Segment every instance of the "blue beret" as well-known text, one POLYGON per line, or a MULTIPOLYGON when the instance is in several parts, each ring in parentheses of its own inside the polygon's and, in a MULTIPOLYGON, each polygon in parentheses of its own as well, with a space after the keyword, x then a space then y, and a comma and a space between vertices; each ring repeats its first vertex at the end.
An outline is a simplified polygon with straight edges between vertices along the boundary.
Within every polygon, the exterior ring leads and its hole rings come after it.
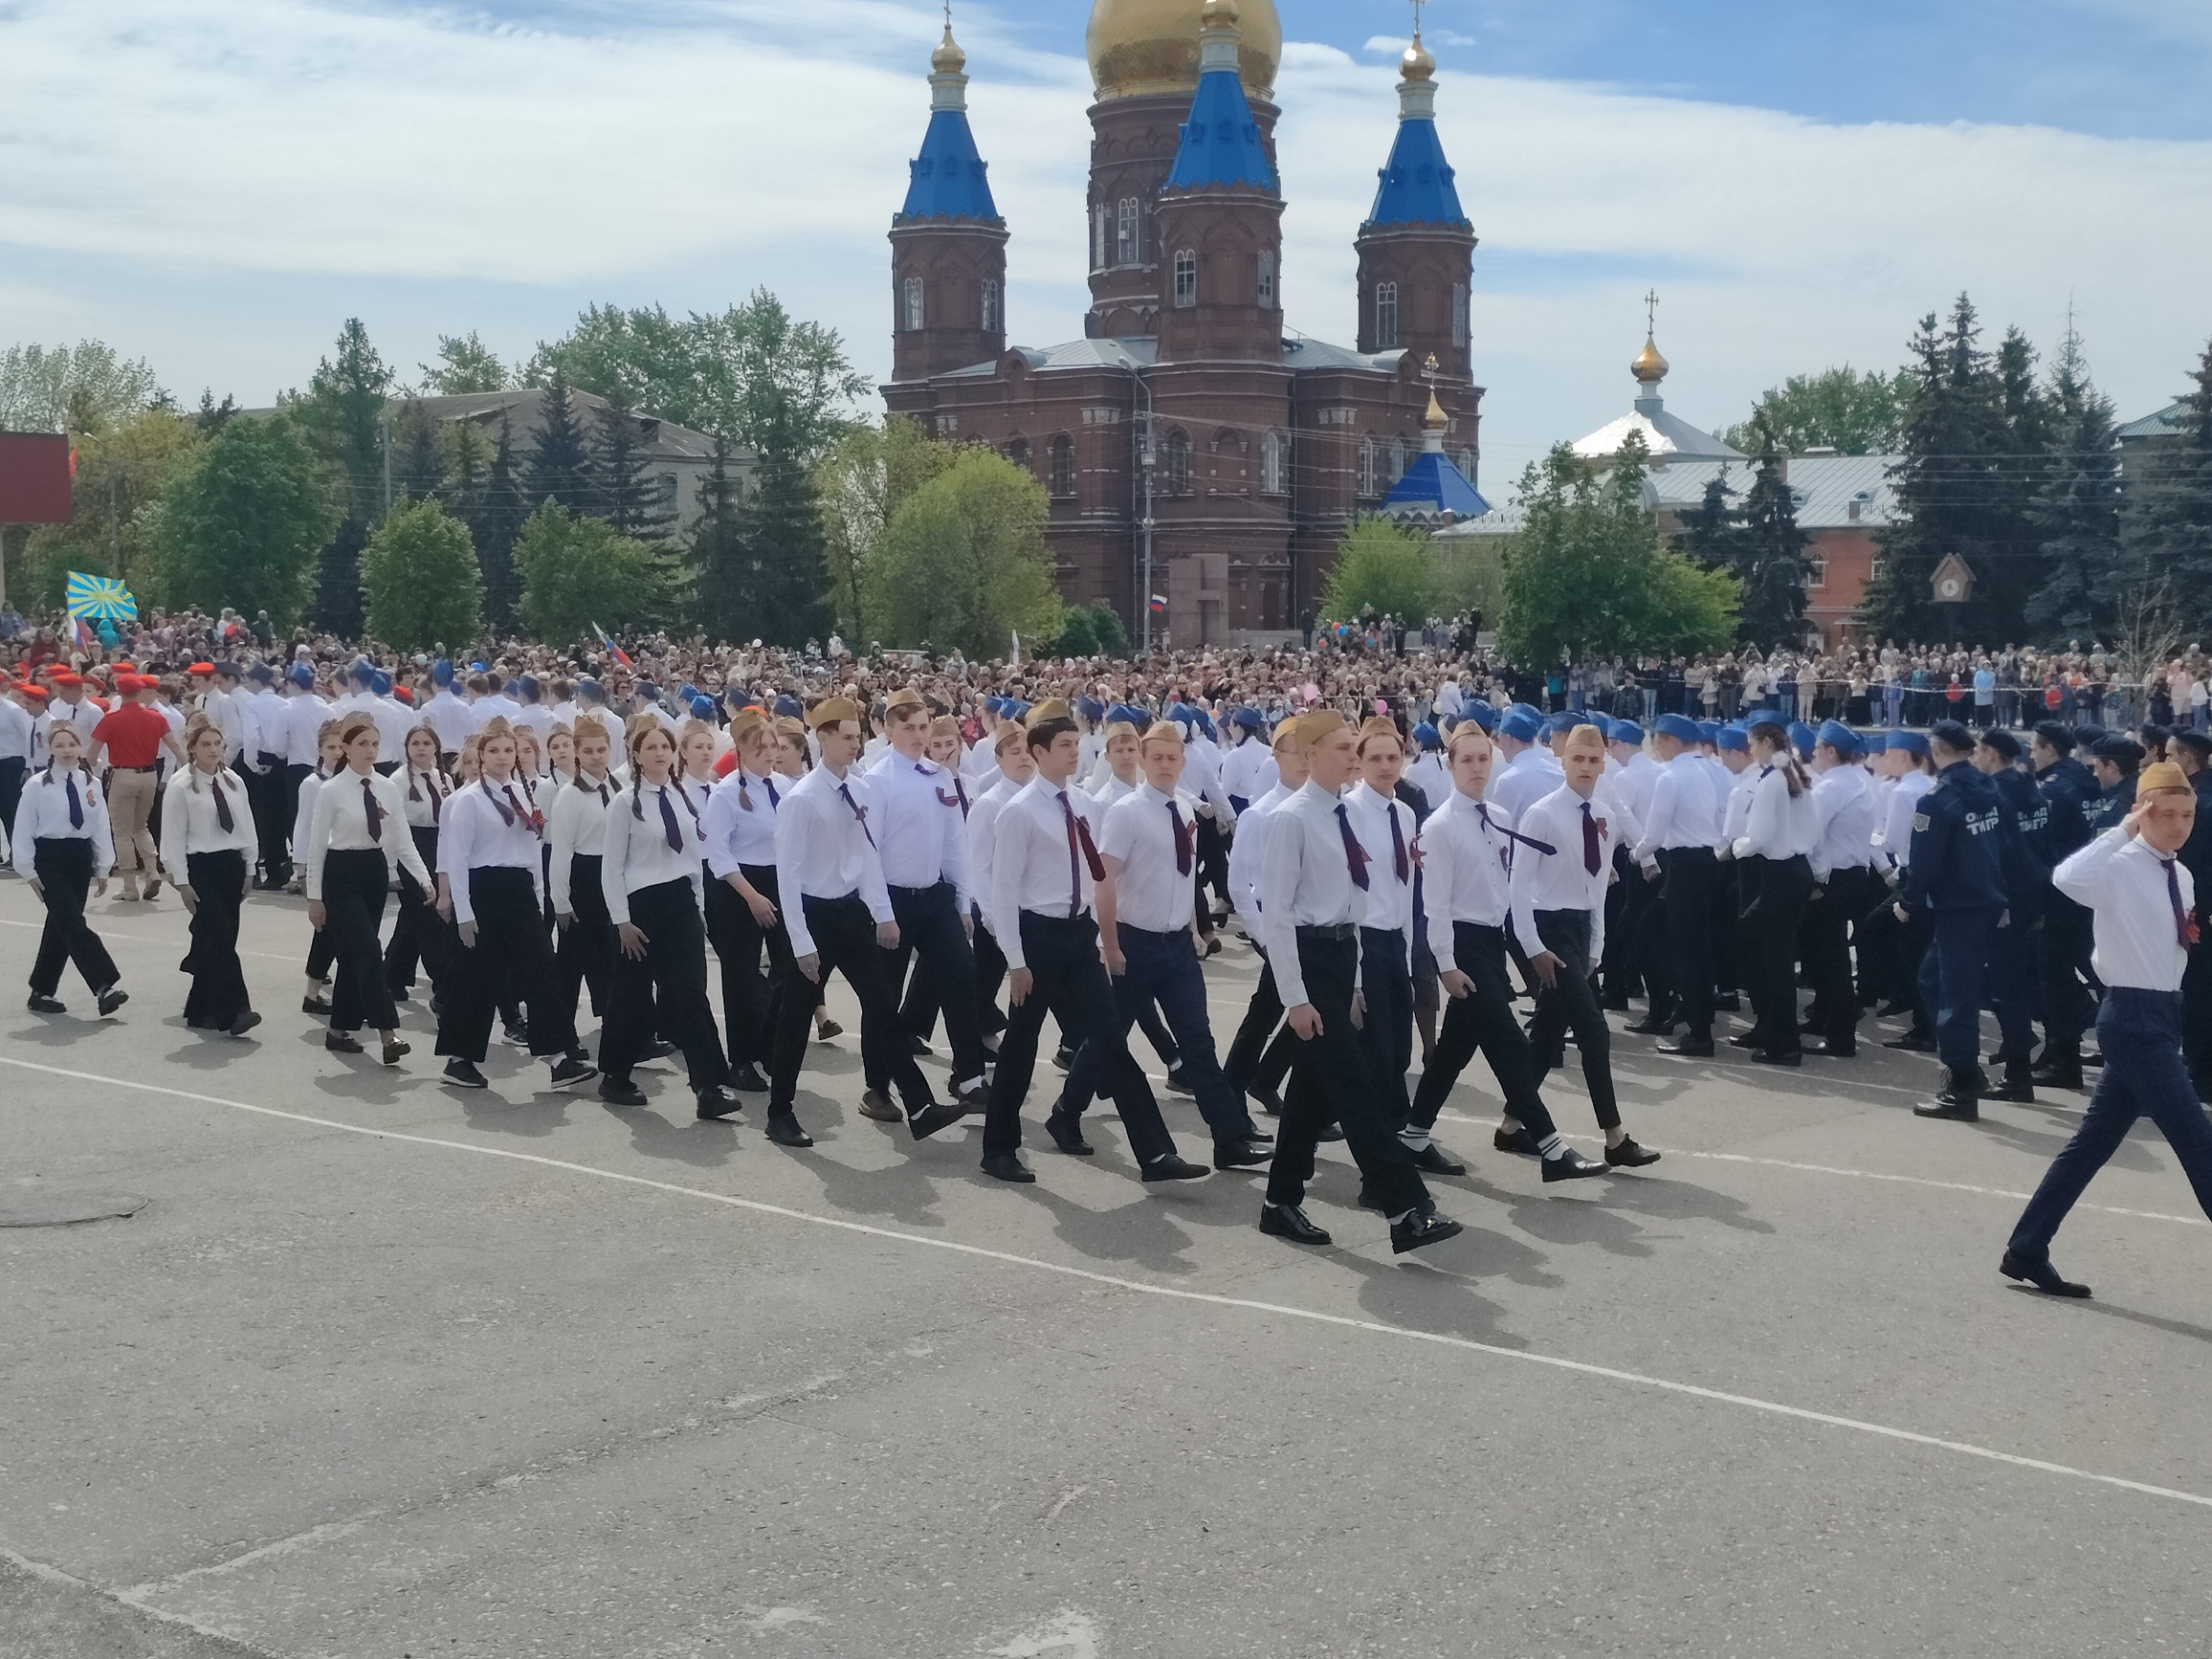
POLYGON ((774 707, 774 713, 779 718, 801 718, 805 712, 803 706, 797 697, 786 695, 778 697, 774 707))
POLYGON ((1515 702, 1510 707, 1508 712, 1522 713, 1540 721, 1544 719, 1542 711, 1537 709, 1534 705, 1523 702, 1515 702))
POLYGON ((1241 707, 1231 712, 1229 718, 1231 724, 1248 731, 1256 733, 1264 730, 1265 722, 1259 712, 1253 709, 1241 707))
POLYGON ((1815 734, 1812 728, 1802 721, 1791 721, 1787 727, 1787 734, 1791 746, 1802 755, 1809 755, 1815 741, 1815 734))
POLYGON ((1851 758, 1857 754, 1860 746, 1857 734, 1841 722, 1832 719, 1824 722, 1817 730, 1816 737, 1818 741, 1829 744, 1843 757, 1851 758))
POLYGON ((1723 725, 1717 734, 1716 744, 1719 748, 1739 752, 1748 750, 1748 735, 1742 728, 1733 725, 1723 725))
POLYGON ((1608 741, 1641 746, 1647 737, 1643 727, 1634 721, 1626 719, 1615 719, 1607 729, 1608 741))
POLYGON ((1469 708, 1466 719, 1472 720, 1485 733, 1493 733, 1498 726, 1500 718, 1496 709, 1486 700, 1478 699, 1469 708))
POLYGON ((578 681, 575 688, 577 700, 596 703, 605 702, 607 695, 604 688, 596 679, 586 677, 578 681))
POLYGON ((441 657, 432 665, 431 673, 433 684, 441 688, 449 687, 453 677, 453 667, 450 660, 441 657))
POLYGON ((1887 740, 1887 747, 1917 756, 1925 756, 1929 750, 1926 737, 1918 732, 1899 729, 1890 731, 1887 740))
POLYGON ((1716 721, 1706 720, 1697 722, 1700 742, 1710 744, 1716 743, 1719 725, 1716 721))
POLYGON ((1181 725, 1187 725, 1194 722, 1197 717, 1196 712, 1189 705, 1180 702, 1171 704, 1163 712, 1167 719, 1181 725))
POLYGON ((1095 722, 1103 717, 1105 705, 1096 698, 1086 697, 1076 698, 1075 709, 1084 719, 1095 722))
POLYGON ((525 673, 518 676, 514 686, 522 701, 535 701, 540 692, 540 683, 534 675, 525 673))
POLYGON ((1860 737, 1860 750, 1863 756, 1884 753, 1890 745, 1887 734, 1878 731, 1860 737))
POLYGON ((1552 714, 1544 720, 1543 727, 1546 736, 1561 735, 1572 730, 1580 721, 1578 716, 1565 712, 1552 714))
POLYGON ((1425 721, 1417 724, 1413 730, 1413 738, 1423 748, 1437 748, 1442 746, 1442 738, 1436 726, 1429 722, 1425 721))
POLYGON ((1197 714, 1197 723, 1200 730, 1209 741, 1217 738, 1217 730, 1210 716, 1202 710, 1197 714))
POLYGON ((371 684, 377 671, 375 665, 365 655, 357 655, 348 668, 348 677, 357 684, 365 685, 371 684))
POLYGON ((1694 745, 1701 741, 1697 723, 1684 715, 1669 713, 1660 716, 1653 721, 1653 731, 1658 735, 1669 737, 1680 741, 1694 745))
POLYGON ((700 720, 713 721, 716 706, 713 699, 701 695, 691 697, 689 705, 692 715, 700 720))
POLYGON ((371 683, 374 694, 380 697, 389 696, 393 688, 393 683, 388 674, 380 670, 374 672, 371 683))
POLYGON ((270 685, 274 681, 275 675, 273 670, 265 663, 256 661, 247 665, 246 677, 257 684, 264 686, 270 685))
POLYGON ((484 672, 486 668, 486 664, 479 660, 472 663, 471 666, 472 672, 484 672))
POLYGON ((1532 742, 1537 740, 1542 728, 1538 718, 1532 712, 1517 706, 1501 721, 1498 729, 1502 736, 1523 742, 1532 742))
MULTIPOLYGON (((677 690, 678 701, 688 704, 699 695, 696 687, 688 682, 683 682, 677 690)), ((535 682, 530 680, 528 675, 522 675, 518 683, 534 687, 535 682)))
POLYGON ((304 663, 295 664, 288 676, 294 684, 303 689, 312 690, 315 684, 316 677, 313 669, 304 663))

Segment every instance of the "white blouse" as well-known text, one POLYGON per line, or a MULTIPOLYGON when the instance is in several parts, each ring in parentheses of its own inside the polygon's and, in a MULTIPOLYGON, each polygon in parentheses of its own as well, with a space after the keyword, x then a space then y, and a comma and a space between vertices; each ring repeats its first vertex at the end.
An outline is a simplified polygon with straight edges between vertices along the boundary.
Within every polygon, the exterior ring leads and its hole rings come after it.
POLYGON ((475 869, 512 869, 527 871, 542 897, 542 828, 520 779, 511 778, 505 785, 496 785, 487 777, 455 793, 448 800, 442 820, 438 855, 438 873, 449 877, 455 920, 472 923, 476 920, 468 875, 475 869))
POLYGON ((171 779, 165 789, 161 849, 162 863, 176 876, 183 878, 188 855, 231 852, 244 852, 250 869, 256 848, 255 829, 241 779, 227 766, 211 775, 190 765, 171 779), (223 808, 228 810, 232 825, 227 830, 221 822, 223 808))
POLYGON ((579 856, 599 857, 604 855, 607 837, 606 820, 609 803, 618 797, 620 785, 610 776, 599 784, 583 786, 564 785, 555 793, 550 807, 547 835, 552 856, 549 879, 551 902, 556 915, 573 915, 571 885, 573 860, 579 856))
POLYGON ((426 891, 433 885, 430 873, 406 828, 404 802, 395 778, 375 773, 358 774, 349 767, 324 782, 316 796, 308 846, 305 895, 313 902, 323 898, 323 871, 328 852, 380 851, 409 873, 426 891), (372 795, 377 805, 380 821, 372 833, 367 805, 372 795))
POLYGON ((681 880, 690 880, 695 900, 703 904, 703 831, 680 785, 657 785, 642 781, 614 798, 606 814, 606 846, 601 869, 602 888, 610 918, 618 925, 630 921, 630 894, 681 880), (669 846, 672 817, 676 847, 669 846))
POLYGON ((115 863, 112 831, 104 799, 97 784, 81 769, 57 773, 51 765, 37 773, 22 791, 13 838, 17 862, 34 879, 42 879, 36 864, 36 844, 41 840, 83 839, 92 843, 94 878, 103 877, 115 863), (74 783, 80 823, 71 823, 70 784, 74 783))
POLYGON ((394 775, 395 782, 404 779, 403 803, 406 819, 409 829, 436 829, 440 823, 444 804, 453 792, 453 786, 442 772, 434 767, 427 771, 409 767, 394 775))
POLYGON ((775 830, 777 811, 791 786, 790 781, 772 776, 764 779, 752 775, 741 764, 715 786, 703 813, 707 836, 707 864, 719 879, 738 874, 741 867, 772 868, 776 862, 775 830))

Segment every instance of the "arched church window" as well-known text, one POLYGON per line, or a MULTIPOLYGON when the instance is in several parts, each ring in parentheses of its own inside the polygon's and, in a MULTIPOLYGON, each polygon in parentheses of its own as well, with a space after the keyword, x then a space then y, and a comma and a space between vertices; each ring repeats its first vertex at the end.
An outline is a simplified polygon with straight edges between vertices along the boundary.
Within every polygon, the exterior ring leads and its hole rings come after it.
POLYGON ((1124 198, 1119 202, 1116 256, 1116 264, 1122 266, 1134 266, 1141 262, 1139 229, 1139 204, 1136 198, 1124 198))
POLYGON ((982 284, 982 327, 985 333, 997 333, 1003 330, 1003 305, 1001 284, 996 278, 987 278, 982 284))
POLYGON ((1033 469, 1033 450, 1031 444, 1025 437, 1016 437, 1007 444, 1004 453, 1007 461, 1027 472, 1033 469))
POLYGON ((1194 251, 1181 250, 1174 255, 1173 272, 1173 303, 1180 308, 1195 305, 1198 292, 1198 261, 1194 251))
POLYGON ((1075 445, 1071 435, 1063 433, 1052 438, 1050 453, 1050 492, 1052 497, 1062 498, 1073 498, 1077 492, 1077 473, 1075 445))
POLYGON ((925 292, 923 279, 918 276, 904 278, 902 286, 901 327, 906 332, 921 331, 925 325, 925 292))
POLYGON ((1109 267, 1113 239, 1114 210, 1110 205, 1100 204, 1094 210, 1093 270, 1103 270, 1109 267))
POLYGON ((1410 464, 1411 453, 1407 442, 1402 437, 1393 441, 1389 454, 1389 480, 1393 486, 1403 478, 1410 464))
POLYGON ((1281 432, 1270 431, 1262 435, 1260 492, 1269 495, 1287 494, 1289 440, 1281 432))
POLYGON ((1277 301, 1277 254, 1272 250, 1259 253, 1257 272, 1257 295, 1259 306, 1263 309, 1274 309, 1277 301))
POLYGON ((1455 282, 1452 293, 1452 343, 1455 347, 1465 348, 1470 343, 1471 328, 1471 305, 1469 285, 1455 282))
POLYGON ((1173 495, 1187 494, 1190 488, 1192 446, 1188 434, 1179 428, 1169 431, 1162 449, 1162 487, 1165 493, 1173 495))
POLYGON ((1370 436, 1360 438, 1358 455, 1358 494, 1363 498, 1372 498, 1380 495, 1380 451, 1375 439, 1370 436))
POLYGON ((1455 458, 1458 469, 1462 475, 1471 482, 1474 476, 1476 462, 1475 453, 1470 448, 1460 450, 1455 458))
POLYGON ((1374 327, 1376 349, 1380 351, 1394 349, 1398 344, 1399 320, 1399 291, 1397 283, 1381 283, 1376 287, 1374 327))

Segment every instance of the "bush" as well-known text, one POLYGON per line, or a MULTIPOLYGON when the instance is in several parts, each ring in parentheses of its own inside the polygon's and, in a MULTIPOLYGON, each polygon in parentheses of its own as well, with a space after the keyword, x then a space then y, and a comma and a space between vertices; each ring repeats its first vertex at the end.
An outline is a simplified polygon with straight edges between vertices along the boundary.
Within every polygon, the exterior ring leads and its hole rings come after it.
POLYGON ((521 585, 520 614, 525 625, 542 642, 563 644, 587 639, 595 623, 611 630, 653 629, 677 621, 686 585, 668 553, 624 536, 601 520, 577 518, 550 500, 529 519, 517 542, 513 558, 521 585))
POLYGON ((1342 540, 1323 602, 1323 614, 1338 618, 1357 617, 1370 610, 1416 625, 1430 613, 1437 586, 1428 535, 1375 514, 1355 519, 1342 540))
POLYGON ((361 574, 369 634, 402 651, 420 652, 444 642, 456 646, 476 636, 481 625, 483 586, 477 560, 468 529, 432 499, 415 499, 397 506, 371 536, 361 557, 361 574))
POLYGON ((1102 656, 1122 657, 1129 653, 1129 638, 1118 613, 1103 603, 1068 608, 1060 636, 1048 647, 1048 654, 1066 657, 1102 656))

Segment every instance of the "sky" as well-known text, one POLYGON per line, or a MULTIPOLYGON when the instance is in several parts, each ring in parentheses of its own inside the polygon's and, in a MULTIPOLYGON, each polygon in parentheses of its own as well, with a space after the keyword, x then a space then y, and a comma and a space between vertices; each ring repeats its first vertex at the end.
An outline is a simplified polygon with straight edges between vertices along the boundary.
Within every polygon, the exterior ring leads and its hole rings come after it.
MULTIPOLYGON (((0 0, 0 344, 97 337, 151 365, 184 402, 208 388, 252 407, 305 382, 346 317, 361 317, 383 354, 411 378, 444 334, 474 331, 517 361, 595 301, 716 311, 763 286, 842 334, 858 367, 878 378, 889 368, 888 226, 928 116, 927 57, 941 13, 898 0, 0 0)), ((1481 484, 1494 495, 1547 447, 1625 413, 1653 288, 1670 409, 1712 431, 1742 418, 1764 387, 1835 365, 1893 368, 1918 318, 1970 291, 1993 332, 2017 322, 2047 355, 2072 317, 2094 373, 2129 420, 2174 399, 2212 323, 2212 0, 1858 0, 1852 5, 1701 0, 1430 0, 1427 35, 1439 59, 1439 125, 1475 231, 1474 360, 1485 396, 1481 484)), ((1008 322, 1015 343, 1044 346, 1083 332, 1088 0, 955 0, 975 129, 1011 232, 1008 322)), ((1394 133, 1394 62, 1411 24, 1408 0, 1284 0, 1279 143, 1286 195, 1285 321, 1300 332, 1348 344, 1355 334, 1352 242, 1394 133)))

